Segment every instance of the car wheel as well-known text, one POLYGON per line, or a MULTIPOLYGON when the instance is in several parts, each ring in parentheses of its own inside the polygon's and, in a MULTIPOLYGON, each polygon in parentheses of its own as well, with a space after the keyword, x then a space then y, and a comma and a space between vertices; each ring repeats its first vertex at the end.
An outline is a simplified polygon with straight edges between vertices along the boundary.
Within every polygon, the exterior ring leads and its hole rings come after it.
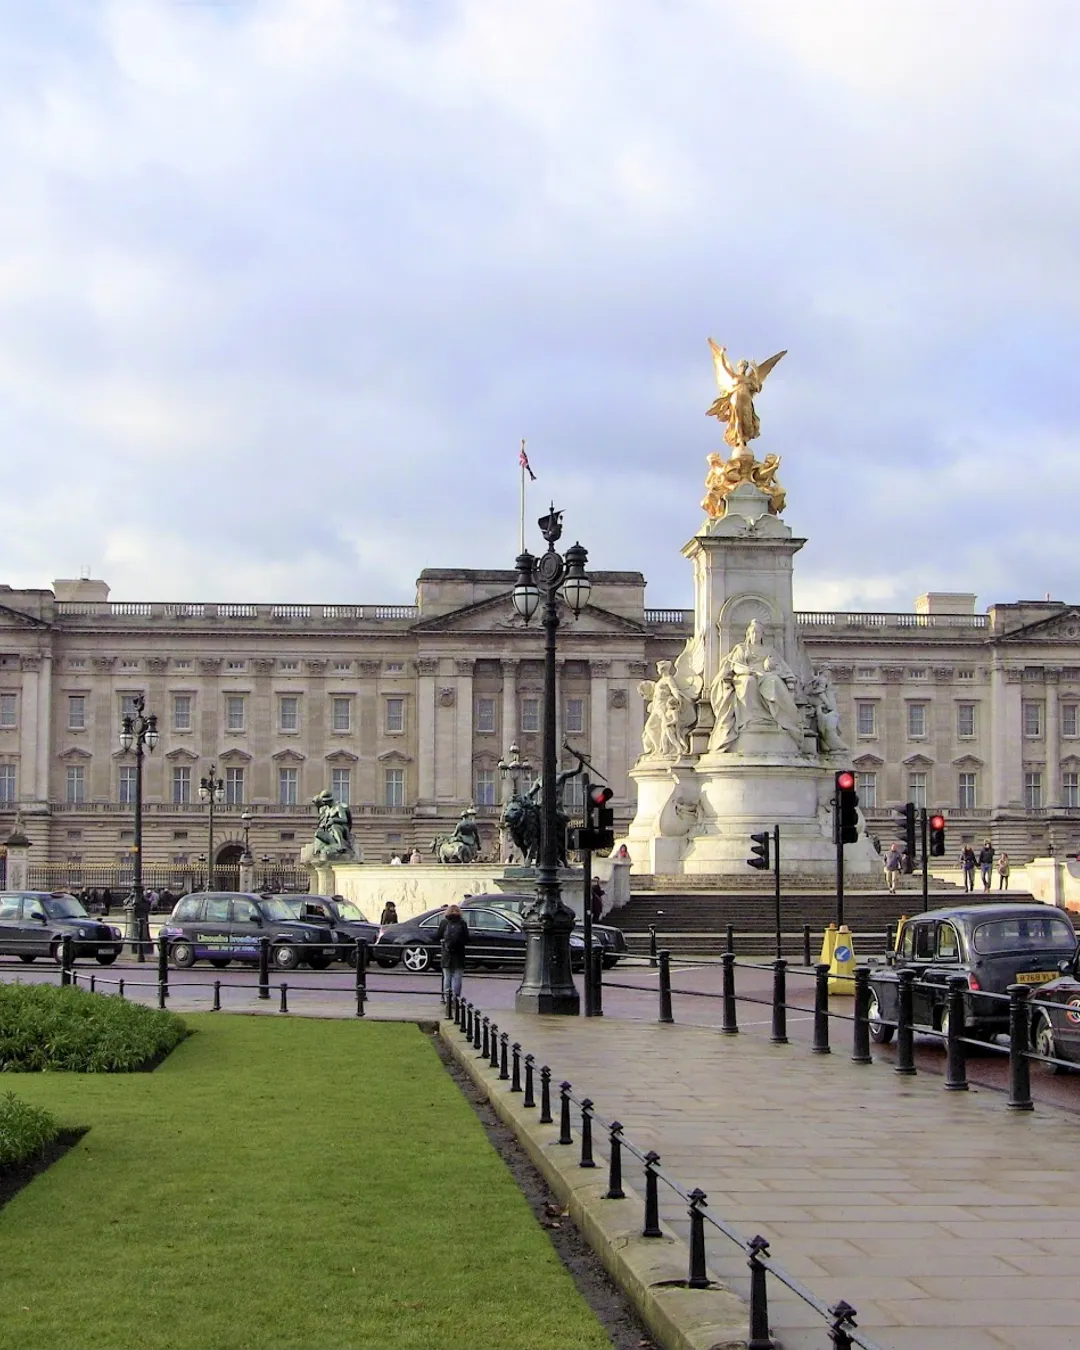
POLYGON ((300 965, 300 957, 297 947, 285 943, 276 945, 273 950, 273 963, 278 970, 295 970, 300 965))
POLYGON ((939 1020, 939 1030, 945 1042, 948 1040, 950 1021, 949 1009, 946 1007, 942 1009, 939 1020))
POLYGON ((116 954, 98 954, 96 957, 97 962, 103 966, 108 966, 113 964, 117 958, 116 954))
POLYGON ((208 964, 217 969, 223 969, 229 966, 231 962, 231 958, 211 958, 208 964))
POLYGON ((23 962, 29 964, 35 962, 36 956, 34 955, 20 954, 19 959, 23 962))
POLYGON ((332 962, 332 958, 319 957, 309 959, 307 963, 312 970, 324 970, 328 968, 332 962))
MULTIPOLYGON (((1034 1030, 1033 1042, 1035 1051, 1038 1055, 1050 1058, 1058 1058, 1058 1052, 1052 1026, 1047 1016, 1042 1012, 1037 1019, 1034 1030)), ((1057 1075, 1064 1073, 1064 1068, 1058 1064, 1043 1063, 1038 1066, 1046 1073, 1057 1075)))
POLYGON ((196 960, 196 952, 192 944, 187 942, 174 942, 169 949, 172 962, 177 968, 184 969, 192 967, 196 960))
POLYGON ((52 945, 50 949, 50 955, 56 964, 61 965, 63 961, 63 940, 57 939, 52 945))
MULTIPOLYGON (((394 957, 392 958, 384 956, 375 956, 375 962, 379 967, 387 969, 397 966, 400 958, 394 957)), ((354 962, 349 963, 354 965, 354 962)))
POLYGON ((618 965, 620 958, 619 954, 609 955, 605 954, 602 959, 602 964, 604 969, 612 969, 618 965))
POLYGON ((868 1013, 870 1038, 874 1042, 880 1044, 887 1044, 893 1040, 895 1027, 883 1021, 879 996, 872 988, 870 992, 868 1013))
POLYGON ((431 954, 427 948, 422 946, 408 946, 403 949, 402 958, 403 963, 408 970, 415 973, 427 971, 432 965, 431 954))

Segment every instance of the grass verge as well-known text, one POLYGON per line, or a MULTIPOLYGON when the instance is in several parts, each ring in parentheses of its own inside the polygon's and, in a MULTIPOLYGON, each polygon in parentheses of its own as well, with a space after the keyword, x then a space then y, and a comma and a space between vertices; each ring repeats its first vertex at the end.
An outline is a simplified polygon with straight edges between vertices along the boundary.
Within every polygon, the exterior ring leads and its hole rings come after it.
POLYGON ((0 1177, 11 1168, 39 1159, 56 1140, 60 1132, 58 1123, 47 1109, 19 1100, 12 1091, 0 1095, 0 1177))
POLYGON ((78 1346, 148 1350, 335 1349, 556 1350, 608 1346, 607 1339, 429 1041, 411 1025, 214 1016, 191 1016, 195 1031, 153 1075, 45 1075, 20 1079, 20 1093, 67 1124, 89 1124, 90 1134, 0 1211, 0 1266, 4 1271, 0 1347, 23 1350, 78 1346))

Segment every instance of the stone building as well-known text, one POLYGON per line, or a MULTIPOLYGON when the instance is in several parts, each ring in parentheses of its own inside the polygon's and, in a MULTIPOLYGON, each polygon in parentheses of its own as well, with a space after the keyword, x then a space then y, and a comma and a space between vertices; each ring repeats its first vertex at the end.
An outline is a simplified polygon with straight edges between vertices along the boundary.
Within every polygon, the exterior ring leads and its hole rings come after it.
MULTIPOLYGON (((52 590, 0 589, 0 831, 9 832, 18 805, 36 862, 129 863, 133 836, 134 759, 119 746, 120 722, 138 693, 158 719, 160 743, 144 764, 144 859, 184 869, 207 851, 207 809, 199 801, 198 782, 214 762, 225 783, 226 802, 216 810, 215 861, 234 861, 242 846, 245 811, 253 855, 288 867, 314 828, 310 799, 324 786, 351 803, 359 845, 371 861, 417 847, 425 857, 434 833, 450 830, 463 807, 475 804, 488 849, 497 849, 497 817, 511 785, 498 766, 512 742, 533 765, 539 764, 542 705, 542 632, 522 625, 509 600, 513 572, 424 569, 413 605, 113 602, 104 581, 56 581, 52 590)), ((998 604, 979 615, 972 595, 929 594, 909 614, 800 613, 797 627, 815 665, 830 667, 870 829, 888 839, 894 805, 909 800, 947 814, 950 846, 990 836, 1018 861, 1049 850, 1080 852, 1080 610, 1056 601, 998 604)), ((594 572, 591 603, 576 622, 568 613, 559 636, 558 737, 585 750, 614 786, 617 817, 624 825, 634 813, 628 770, 639 753, 644 711, 637 684, 681 648, 692 627, 692 610, 645 608, 645 580, 639 572, 594 572)))

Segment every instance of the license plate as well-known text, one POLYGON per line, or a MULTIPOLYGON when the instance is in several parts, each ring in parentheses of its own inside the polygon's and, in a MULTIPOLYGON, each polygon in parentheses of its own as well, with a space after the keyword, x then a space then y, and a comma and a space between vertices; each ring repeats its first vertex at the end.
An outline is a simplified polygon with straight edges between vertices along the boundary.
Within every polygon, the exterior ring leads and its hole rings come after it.
POLYGON ((1017 974, 1016 979, 1018 984, 1039 984, 1047 982, 1057 978, 1057 972, 1031 971, 1033 972, 1021 972, 1017 974))
POLYGON ((116 955, 116 950, 114 947, 100 946, 98 949, 98 954, 107 956, 110 955, 116 955))

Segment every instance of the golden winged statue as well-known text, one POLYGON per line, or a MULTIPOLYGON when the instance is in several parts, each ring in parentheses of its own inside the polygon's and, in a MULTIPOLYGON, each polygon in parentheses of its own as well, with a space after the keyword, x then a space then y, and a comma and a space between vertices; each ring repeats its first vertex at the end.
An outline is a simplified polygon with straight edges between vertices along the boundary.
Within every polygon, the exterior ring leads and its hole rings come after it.
POLYGON ((714 416, 726 424, 724 438, 737 454, 746 453, 748 442, 760 436, 760 425, 753 401, 755 395, 761 392, 765 380, 770 372, 786 353, 786 348, 759 364, 743 358, 734 368, 727 356, 726 347, 718 346, 710 336, 708 340, 712 353, 720 395, 707 411, 707 415, 714 416))

